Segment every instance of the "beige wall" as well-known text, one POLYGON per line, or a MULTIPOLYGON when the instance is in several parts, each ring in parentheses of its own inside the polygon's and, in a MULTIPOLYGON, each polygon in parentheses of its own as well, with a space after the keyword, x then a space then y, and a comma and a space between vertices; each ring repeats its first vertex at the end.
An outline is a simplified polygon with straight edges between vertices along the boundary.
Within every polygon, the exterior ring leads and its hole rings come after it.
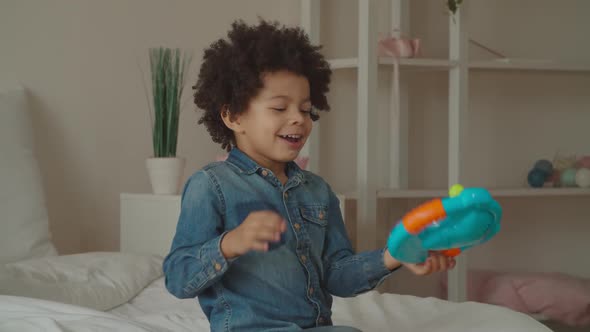
MULTIPOLYGON (((37 148, 45 183, 51 227, 57 247, 61 253, 118 249, 119 233, 119 192, 148 192, 150 188, 144 164, 151 151, 147 104, 138 64, 149 47, 160 45, 195 49, 194 70, 198 69, 203 49, 215 39, 223 36, 233 20, 239 17, 253 23, 260 17, 279 20, 287 24, 299 24, 299 1, 283 0, 227 1, 87 0, 56 0, 50 1, 0 0, 0 71, 2 79, 21 81, 30 91, 33 101, 37 148)), ((213 159, 222 150, 210 140, 204 127, 196 125, 198 116, 189 100, 182 112, 178 154, 187 158, 185 177, 213 159)))

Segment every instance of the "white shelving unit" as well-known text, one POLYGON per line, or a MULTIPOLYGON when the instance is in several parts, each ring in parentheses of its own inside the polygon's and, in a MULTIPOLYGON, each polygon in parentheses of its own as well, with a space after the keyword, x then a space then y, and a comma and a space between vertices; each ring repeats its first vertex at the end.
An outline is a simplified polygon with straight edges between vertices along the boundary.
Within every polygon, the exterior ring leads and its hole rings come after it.
MULTIPOLYGON (((413 58, 396 60, 377 56, 377 38, 379 34, 376 18, 380 2, 372 0, 358 0, 358 53, 356 57, 331 58, 329 62, 333 70, 352 69, 357 71, 357 170, 356 191, 345 196, 356 200, 357 250, 373 249, 378 233, 385 231, 377 228, 378 199, 407 200, 447 196, 447 189, 435 189, 417 190, 408 188, 408 176, 409 112, 407 83, 400 79, 400 71, 448 71, 448 147, 447 184, 463 183, 466 124, 466 114, 469 105, 470 73, 481 71, 525 71, 590 74, 590 63, 575 63, 537 59, 469 60, 469 1, 464 1, 454 17, 448 16, 448 58, 413 58), (378 70, 389 67, 391 71, 390 103, 389 116, 389 133, 375 133, 378 123, 377 112, 378 70), (389 171, 385 187, 378 173, 376 148, 378 140, 387 140, 389 153, 389 171)), ((501 198, 569 197, 590 196, 590 189, 570 188, 550 188, 534 189, 518 186, 511 188, 490 188, 492 195, 501 198)), ((457 267, 449 273, 448 298, 453 301, 466 301, 467 254, 459 256, 457 267)), ((319 43, 320 0, 302 0, 302 25, 310 35, 312 40, 319 43)), ((390 31, 403 31, 409 34, 409 0, 391 0, 390 31)), ((310 144, 320 144, 316 139, 310 144)))
MULTIPOLYGON (((354 195, 357 201, 357 250, 373 249, 377 236, 377 197, 398 197, 389 195, 387 191, 379 190, 379 180, 377 176, 376 158, 377 135, 373 132, 377 125, 377 118, 374 111, 377 107, 377 69, 379 65, 393 66, 392 80, 399 83, 396 72, 398 67, 407 68, 450 71, 450 90, 449 107, 452 119, 449 124, 451 131, 449 157, 449 183, 459 183, 459 170, 461 134, 460 120, 467 103, 467 76, 466 55, 467 39, 461 24, 464 15, 459 13, 451 26, 451 45, 449 59, 403 59, 396 63, 390 58, 378 58, 377 53, 377 23, 375 19, 377 11, 377 2, 369 0, 358 0, 359 33, 358 48, 358 57, 331 59, 330 63, 333 70, 348 68, 357 69, 358 90, 357 121, 357 190, 354 195)), ((407 164, 407 107, 402 107, 399 96, 402 92, 398 83, 392 88, 391 151, 392 169, 390 176, 390 187, 398 189, 406 187, 407 172, 405 164, 407 164)), ((311 40, 319 43, 320 37, 320 0, 302 0, 301 25, 309 35, 311 40)), ((465 274, 464 259, 460 258, 456 269, 450 273, 449 286, 449 298, 457 301, 465 299, 465 274)), ((392 31, 409 31, 402 26, 409 10, 401 0, 393 0, 391 5, 392 23, 392 31)), ((310 141, 310 151, 319 146, 319 139, 310 141)))

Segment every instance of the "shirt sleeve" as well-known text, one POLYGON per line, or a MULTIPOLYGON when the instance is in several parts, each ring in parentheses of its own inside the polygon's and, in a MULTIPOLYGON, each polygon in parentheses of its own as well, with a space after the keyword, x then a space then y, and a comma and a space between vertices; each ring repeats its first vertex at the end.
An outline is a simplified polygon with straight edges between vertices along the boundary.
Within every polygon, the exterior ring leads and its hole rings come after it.
POLYGON ((170 293, 179 298, 194 298, 221 278, 228 269, 228 262, 222 254, 220 245, 222 239, 225 234, 223 226, 224 211, 222 195, 210 176, 202 169, 193 175, 186 183, 181 197, 181 209, 175 235, 172 242, 171 250, 164 260, 163 267, 166 287, 170 293))
POLYGON ((323 254, 324 273, 325 277, 324 285, 330 294, 341 297, 350 297, 373 289, 382 283, 391 273, 398 269, 390 270, 385 266, 383 255, 385 249, 381 249, 355 254, 353 250, 345 228, 340 208, 339 200, 334 193, 330 189, 330 198, 328 215, 329 217, 328 228, 326 234, 326 243, 323 254))

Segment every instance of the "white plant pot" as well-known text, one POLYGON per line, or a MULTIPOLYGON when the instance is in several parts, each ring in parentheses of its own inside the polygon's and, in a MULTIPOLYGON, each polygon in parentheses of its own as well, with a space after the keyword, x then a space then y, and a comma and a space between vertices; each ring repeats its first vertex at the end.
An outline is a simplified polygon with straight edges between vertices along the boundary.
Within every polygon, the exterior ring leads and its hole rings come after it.
POLYGON ((146 161, 146 168, 147 168, 152 188, 154 194, 171 195, 175 195, 179 193, 181 181, 186 162, 184 158, 176 157, 174 158, 148 158, 146 161))

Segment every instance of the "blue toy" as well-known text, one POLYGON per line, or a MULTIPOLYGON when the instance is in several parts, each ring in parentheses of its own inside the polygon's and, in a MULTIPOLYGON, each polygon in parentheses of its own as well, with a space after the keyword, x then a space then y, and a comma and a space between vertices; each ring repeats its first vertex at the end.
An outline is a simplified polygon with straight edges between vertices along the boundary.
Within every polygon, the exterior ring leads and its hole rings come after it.
POLYGON ((440 251, 447 256, 455 256, 471 247, 481 244, 489 240, 499 232, 502 210, 499 204, 494 200, 486 189, 480 188, 464 188, 459 185, 454 185, 450 191, 450 197, 434 199, 419 206, 405 215, 400 222, 393 229, 388 239, 387 246, 392 257, 404 263, 424 263, 430 251, 440 251))

